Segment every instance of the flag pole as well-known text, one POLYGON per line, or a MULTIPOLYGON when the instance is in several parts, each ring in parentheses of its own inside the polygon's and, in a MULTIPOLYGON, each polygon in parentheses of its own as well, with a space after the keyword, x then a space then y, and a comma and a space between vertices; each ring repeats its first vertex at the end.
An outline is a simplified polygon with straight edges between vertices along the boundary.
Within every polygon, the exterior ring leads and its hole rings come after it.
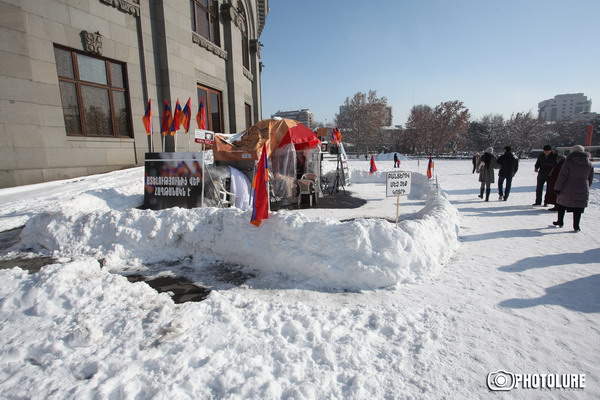
POLYGON ((396 212, 396 227, 398 227, 399 211, 399 201, 400 197, 399 195, 395 197, 397 197, 396 212))
POLYGON ((204 155, 205 157, 204 149, 205 145, 203 142, 202 147, 202 182, 201 201, 201 208, 205 207, 204 206, 204 200, 205 182, 205 160, 204 155))

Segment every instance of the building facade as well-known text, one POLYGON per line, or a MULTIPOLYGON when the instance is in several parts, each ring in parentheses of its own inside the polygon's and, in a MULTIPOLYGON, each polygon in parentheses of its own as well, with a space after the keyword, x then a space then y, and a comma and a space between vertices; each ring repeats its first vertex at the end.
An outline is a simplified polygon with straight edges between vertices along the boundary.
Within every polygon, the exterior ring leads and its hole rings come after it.
POLYGON ((540 118, 546 121, 554 121, 563 120, 579 113, 591 111, 591 99, 588 100, 586 96, 582 93, 576 93, 574 94, 563 94, 555 96, 553 99, 546 100, 538 103, 538 112, 540 118))
POLYGON ((0 30, 3 34, 0 46, 0 188, 87 175, 143 164, 145 153, 153 147, 155 151, 196 151, 200 148, 181 131, 175 136, 160 134, 160 116, 166 99, 173 111, 178 98, 182 107, 191 98, 192 120, 190 132, 196 128, 195 117, 201 98, 206 111, 208 130, 228 133, 239 132, 261 119, 261 85, 260 38, 268 12, 268 0, 0 0, 0 30), (149 98, 152 102, 153 135, 147 135, 142 120, 149 98))
POLYGON ((310 129, 314 129, 314 117, 312 113, 309 109, 299 109, 301 110, 278 111, 271 117, 277 117, 295 120, 301 123, 310 129))

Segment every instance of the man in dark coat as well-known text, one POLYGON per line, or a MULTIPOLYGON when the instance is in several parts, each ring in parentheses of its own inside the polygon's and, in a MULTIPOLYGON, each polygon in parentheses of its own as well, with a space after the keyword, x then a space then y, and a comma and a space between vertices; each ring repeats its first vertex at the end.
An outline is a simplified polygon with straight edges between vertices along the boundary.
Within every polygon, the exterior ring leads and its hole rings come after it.
POLYGON ((511 146, 504 146, 504 152, 497 160, 497 165, 499 165, 498 191, 499 195, 499 200, 503 200, 506 201, 509 196, 513 177, 516 173, 518 169, 519 162, 518 160, 511 151, 511 146), (504 181, 506 181, 506 187, 504 191, 503 188, 504 181))
MULTIPOLYGON (((536 206, 542 205, 543 192, 544 184, 547 184, 550 172, 556 163, 557 154, 552 151, 551 145, 545 145, 543 148, 543 152, 538 158, 535 164, 534 169, 538 174, 537 178, 536 195, 536 199, 533 205, 536 206)), ((548 204, 544 204, 545 207, 548 204)))

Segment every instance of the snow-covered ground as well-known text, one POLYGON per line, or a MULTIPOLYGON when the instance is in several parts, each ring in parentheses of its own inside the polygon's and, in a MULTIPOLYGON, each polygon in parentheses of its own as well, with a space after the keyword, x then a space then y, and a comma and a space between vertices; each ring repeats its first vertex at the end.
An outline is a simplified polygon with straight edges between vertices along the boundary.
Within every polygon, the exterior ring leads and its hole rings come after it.
POLYGON ((233 209, 173 209, 157 211, 136 209, 143 201, 143 170, 139 168, 84 178, 0 190, 0 232, 24 226, 18 243, 0 254, 2 259, 39 255, 52 256, 57 262, 32 275, 18 268, 0 271, 0 398, 198 399, 203 398, 406 398, 483 398, 495 393, 487 388, 487 374, 502 370, 517 374, 585 374, 585 388, 579 390, 514 388, 510 398, 600 398, 600 240, 600 188, 596 178, 579 233, 572 232, 569 213, 563 229, 551 226, 556 214, 533 206, 535 183, 532 160, 522 160, 508 202, 480 200, 470 161, 435 161, 438 190, 424 177, 426 161, 402 159, 401 169, 413 171, 411 196, 400 198, 400 223, 395 227, 396 198, 385 198, 385 171, 394 171, 392 160, 378 160, 379 172, 369 176, 367 160, 349 160, 352 184, 345 189, 368 202, 358 209, 304 209, 276 212, 258 228, 250 224, 250 212, 233 209), (120 274, 183 275, 204 285, 220 264, 254 276, 241 285, 217 285, 204 302, 175 304, 166 293, 159 294, 143 282, 131 283, 120 274))

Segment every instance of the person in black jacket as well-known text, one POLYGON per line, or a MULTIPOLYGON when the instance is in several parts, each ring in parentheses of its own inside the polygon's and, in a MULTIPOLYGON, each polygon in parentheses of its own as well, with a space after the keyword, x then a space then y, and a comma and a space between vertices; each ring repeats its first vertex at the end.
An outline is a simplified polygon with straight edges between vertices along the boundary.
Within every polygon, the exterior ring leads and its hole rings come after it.
MULTIPOLYGON (((542 197, 544 185, 548 182, 550 172, 555 165, 557 156, 552 150, 551 145, 545 145, 543 148, 543 152, 538 158, 535 164, 534 169, 538 174, 537 178, 536 195, 536 199, 533 205, 536 206, 542 205, 542 197)), ((548 204, 544 204, 545 207, 548 204)))
POLYGON ((519 162, 518 160, 511 151, 511 146, 505 146, 503 155, 502 155, 497 159, 497 163, 499 166, 498 191, 499 195, 499 200, 507 200, 509 196, 513 177, 516 173, 518 169, 519 162), (504 181, 506 181, 506 187, 504 191, 503 188, 504 181))

